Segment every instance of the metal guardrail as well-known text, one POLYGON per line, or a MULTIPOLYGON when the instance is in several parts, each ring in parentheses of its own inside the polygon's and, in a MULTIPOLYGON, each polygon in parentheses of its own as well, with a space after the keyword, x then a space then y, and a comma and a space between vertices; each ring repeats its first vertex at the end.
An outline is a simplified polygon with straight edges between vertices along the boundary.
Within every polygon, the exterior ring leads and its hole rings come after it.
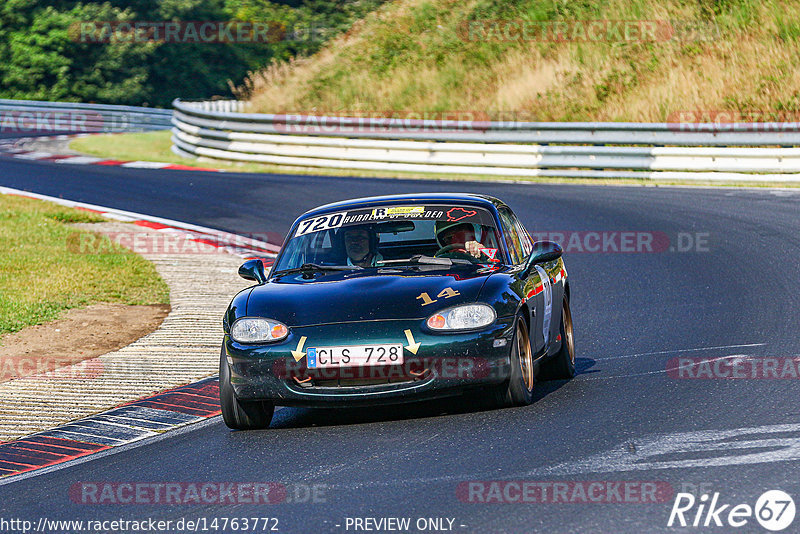
POLYGON ((171 125, 172 110, 141 107, 93 104, 0 99, 0 132, 8 132, 26 134, 44 134, 55 132, 108 133, 159 130, 169 129, 171 125))
POLYGON ((594 178, 611 178, 800 181, 800 148, 762 148, 771 145, 800 147, 800 123, 784 124, 694 125, 694 131, 680 131, 680 125, 653 123, 544 123, 455 122, 345 117, 325 117, 243 113, 244 103, 223 101, 193 103, 175 100, 172 132, 173 152, 184 156, 309 167, 410 172, 594 178), (620 145, 677 145, 673 146, 607 146, 620 145))

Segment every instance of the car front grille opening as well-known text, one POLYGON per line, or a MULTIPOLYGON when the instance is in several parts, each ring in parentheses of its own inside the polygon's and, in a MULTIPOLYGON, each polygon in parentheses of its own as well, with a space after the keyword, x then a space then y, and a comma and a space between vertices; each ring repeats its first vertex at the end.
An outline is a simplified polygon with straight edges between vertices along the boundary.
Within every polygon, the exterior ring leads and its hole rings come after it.
POLYGON ((407 369, 398 370, 390 367, 377 367, 375 368, 344 368, 335 370, 336 372, 325 372, 313 373, 314 370, 308 370, 308 374, 301 376, 292 376, 293 382, 298 386, 305 389, 316 388, 345 388, 375 386, 408 383, 412 383, 424 380, 430 377, 432 373, 429 367, 417 370, 407 369))

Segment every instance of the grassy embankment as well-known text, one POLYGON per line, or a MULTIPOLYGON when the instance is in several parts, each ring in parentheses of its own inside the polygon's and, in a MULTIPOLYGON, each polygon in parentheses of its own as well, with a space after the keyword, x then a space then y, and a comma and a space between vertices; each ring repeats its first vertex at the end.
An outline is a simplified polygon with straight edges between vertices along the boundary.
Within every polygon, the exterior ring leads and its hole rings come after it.
POLYGON ((67 223, 88 222, 100 222, 105 220, 93 214, 41 201, 0 194, 0 241, 3 245, 3 252, 0 256, 0 335, 20 330, 25 327, 56 319, 65 310, 97 303, 144 304, 169 304, 169 290, 151 263, 127 249, 109 243, 94 249, 104 253, 78 253, 80 249, 68 243, 80 243, 80 232, 67 223))
POLYGON ((435 112, 439 111, 478 110, 505 116, 515 113, 525 119, 547 121, 666 121, 673 113, 688 110, 719 110, 785 112, 800 112, 800 3, 783 0, 660 0, 563 1, 453 0, 400 0, 383 6, 309 59, 278 65, 255 74, 240 89, 240 96, 250 99, 252 112, 413 110, 435 112), (499 39, 503 25, 481 24, 470 34, 469 21, 563 22, 573 29, 575 21, 599 20, 637 21, 675 21, 671 30, 657 31, 657 39, 621 38, 616 34, 599 32, 603 39, 556 42, 536 37, 541 33, 532 31, 533 39, 499 39))
MULTIPOLYGON (((733 111, 743 113, 743 119, 793 118, 800 113, 800 4, 783 0, 757 2, 750 0, 614 0, 600 4, 588 1, 400 0, 383 5, 313 56, 279 64, 252 75, 238 90, 239 97, 250 102, 249 111, 274 113, 367 114, 387 112, 487 112, 491 118, 543 121, 667 121, 683 111, 733 111), (543 22, 552 33, 554 23, 564 23, 575 29, 575 21, 595 20, 656 21, 657 39, 620 38, 612 32, 600 40, 555 41, 534 31, 534 39, 503 39, 501 28, 485 21, 543 22)), ((486 176, 326 170, 201 161, 188 163, 169 152, 169 134, 161 132, 114 137, 96 136, 73 141, 76 150, 106 157, 164 161, 245 171, 322 173, 343 175, 461 179, 482 179, 486 176)), ((523 179, 529 181, 606 182, 591 180, 523 179)), ((645 183, 638 180, 616 180, 612 183, 645 183)))

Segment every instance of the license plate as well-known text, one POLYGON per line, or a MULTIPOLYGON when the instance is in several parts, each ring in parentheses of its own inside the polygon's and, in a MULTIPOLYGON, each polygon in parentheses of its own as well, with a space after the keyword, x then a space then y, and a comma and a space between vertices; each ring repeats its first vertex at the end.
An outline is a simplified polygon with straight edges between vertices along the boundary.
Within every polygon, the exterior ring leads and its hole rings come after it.
POLYGON ((332 347, 316 347, 307 349, 307 367, 311 369, 372 366, 394 365, 403 364, 403 345, 399 344, 338 346, 332 347))

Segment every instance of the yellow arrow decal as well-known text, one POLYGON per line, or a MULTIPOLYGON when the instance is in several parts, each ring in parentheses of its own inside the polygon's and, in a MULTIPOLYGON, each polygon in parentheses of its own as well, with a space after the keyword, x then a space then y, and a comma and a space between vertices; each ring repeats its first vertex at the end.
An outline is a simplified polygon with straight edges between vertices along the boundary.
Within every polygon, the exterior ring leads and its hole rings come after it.
POLYGON ((410 329, 406 329, 404 332, 406 337, 409 345, 404 347, 413 354, 416 355, 421 343, 417 342, 415 343, 413 335, 410 329))
POLYGON ((296 350, 293 350, 292 353, 293 357, 298 363, 306 354, 303 349, 305 343, 307 338, 306 336, 302 336, 298 343, 296 350))

